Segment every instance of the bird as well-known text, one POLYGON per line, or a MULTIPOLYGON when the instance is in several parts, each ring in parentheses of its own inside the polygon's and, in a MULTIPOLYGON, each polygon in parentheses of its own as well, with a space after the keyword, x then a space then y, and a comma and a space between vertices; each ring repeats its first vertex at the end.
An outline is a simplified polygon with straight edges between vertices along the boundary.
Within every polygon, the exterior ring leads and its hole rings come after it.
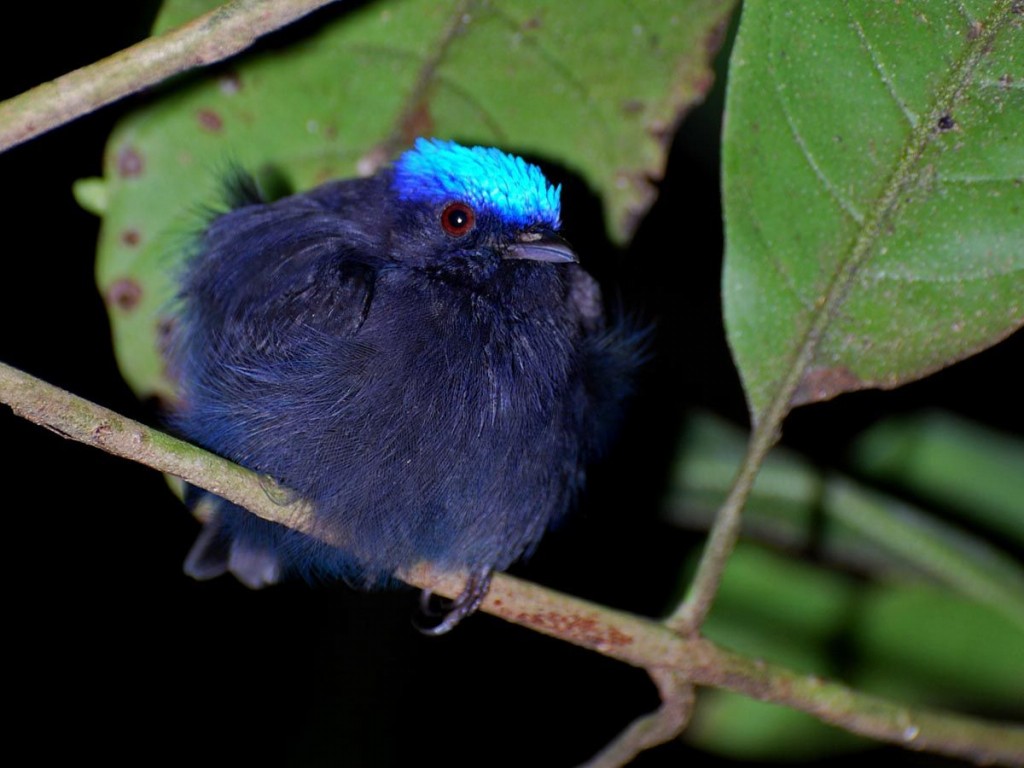
POLYGON ((200 581, 229 573, 256 590, 292 576, 342 580, 361 588, 387 587, 401 570, 423 561, 468 575, 462 593, 440 609, 430 607, 431 592, 423 591, 421 631, 442 635, 479 607, 494 575, 532 552, 543 535, 575 506, 589 465, 602 454, 618 424, 641 353, 639 335, 625 319, 609 317, 598 285, 561 234, 561 186, 552 185, 538 166, 494 147, 467 146, 446 140, 421 138, 373 175, 331 181, 309 190, 268 202, 252 178, 238 171, 227 185, 225 210, 213 215, 193 241, 180 269, 171 358, 180 391, 170 422, 182 437, 274 480, 311 503, 311 530, 300 532, 266 520, 198 488, 190 489, 189 502, 214 501, 214 510, 185 559, 184 572, 200 581))

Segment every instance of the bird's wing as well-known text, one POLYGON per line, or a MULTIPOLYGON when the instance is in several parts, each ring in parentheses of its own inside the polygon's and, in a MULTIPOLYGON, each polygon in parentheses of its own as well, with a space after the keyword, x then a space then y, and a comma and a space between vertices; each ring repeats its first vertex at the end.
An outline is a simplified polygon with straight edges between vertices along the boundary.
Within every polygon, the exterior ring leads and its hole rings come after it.
POLYGON ((184 322, 194 344, 218 340, 221 354, 227 351, 244 355, 257 349, 265 352, 302 341, 303 330, 335 337, 355 334, 364 319, 371 299, 377 263, 361 232, 341 215, 307 196, 296 196, 270 204, 246 206, 218 217, 203 234, 196 255, 189 261, 183 281, 184 322))

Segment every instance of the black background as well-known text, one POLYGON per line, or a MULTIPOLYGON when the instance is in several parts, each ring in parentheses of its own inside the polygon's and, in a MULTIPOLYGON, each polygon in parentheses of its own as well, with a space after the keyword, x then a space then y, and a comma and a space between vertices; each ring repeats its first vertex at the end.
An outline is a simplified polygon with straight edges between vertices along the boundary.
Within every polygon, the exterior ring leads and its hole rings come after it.
MULTIPOLYGON (((656 694, 643 672, 480 614, 446 637, 430 640, 412 630, 413 591, 361 595, 341 586, 290 584, 254 594, 227 578, 199 584, 183 576, 180 563, 199 528, 154 471, 62 439, 1 410, 4 527, 5 751, 63 760, 92 757, 115 764, 194 760, 255 765, 404 765, 423 761, 459 765, 572 765, 586 759, 636 716, 657 706, 656 694)), ((657 616, 677 593, 679 567, 696 540, 657 521, 657 508, 681 420, 686 410, 703 406, 742 424, 746 409, 724 339, 718 294, 722 242, 717 182, 718 93, 685 124, 675 143, 661 196, 628 252, 617 252, 601 239, 597 203, 573 178, 563 179, 567 236, 630 307, 658 324, 654 360, 644 369, 627 426, 616 449, 596 473, 580 512, 515 572, 549 586, 643 614, 657 616)), ((100 174, 104 137, 135 100, 129 99, 0 155, 5 232, 0 280, 0 360, 132 417, 156 424, 155 412, 135 399, 119 377, 92 271, 98 220, 77 207, 69 190, 74 179, 100 174)), ((787 424, 786 441, 825 466, 840 461, 849 438, 883 415, 930 406, 943 406, 1010 432, 1023 433, 1017 366, 1024 344, 1019 333, 996 348, 934 377, 891 393, 862 393, 796 412, 787 424)), ((123 1, 53 8, 40 3, 4 13, 0 96, 6 97, 142 39, 154 14, 153 4, 123 1)), ((699 764, 710 759, 676 742, 638 758, 637 766, 699 764)), ((893 749, 872 750, 908 763, 946 764, 893 749)))

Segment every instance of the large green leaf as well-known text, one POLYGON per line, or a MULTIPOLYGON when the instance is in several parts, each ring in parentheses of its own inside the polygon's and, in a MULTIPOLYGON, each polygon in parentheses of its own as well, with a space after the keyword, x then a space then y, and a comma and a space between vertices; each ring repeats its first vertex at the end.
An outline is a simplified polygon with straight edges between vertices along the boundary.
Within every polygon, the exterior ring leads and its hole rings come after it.
POLYGON ((723 156, 727 249, 723 289, 728 335, 755 421, 774 403, 784 408, 867 387, 892 387, 927 374, 996 342, 1024 323, 1024 19, 1019 2, 984 0, 955 3, 818 2, 799 0, 777 3, 756 0, 746 4, 731 62, 723 156))
MULTIPOLYGON (((705 94, 712 80, 709 64, 735 0, 643 0, 625 5, 615 0, 580 4, 455 0, 383 0, 305 21, 309 34, 234 62, 207 77, 188 80, 121 123, 109 142, 105 164, 106 190, 90 189, 92 200, 108 200, 99 250, 98 281, 109 306, 120 364, 127 380, 139 394, 173 395, 158 349, 173 288, 173 270, 201 218, 199 208, 216 200, 216 178, 230 162, 239 163, 278 188, 301 190, 333 177, 370 172, 422 134, 492 145, 554 161, 579 175, 603 197, 611 233, 624 240, 653 199, 652 181, 662 174, 672 130, 684 111, 705 94)), ((158 28, 183 22, 210 3, 181 0, 165 6, 158 28)))

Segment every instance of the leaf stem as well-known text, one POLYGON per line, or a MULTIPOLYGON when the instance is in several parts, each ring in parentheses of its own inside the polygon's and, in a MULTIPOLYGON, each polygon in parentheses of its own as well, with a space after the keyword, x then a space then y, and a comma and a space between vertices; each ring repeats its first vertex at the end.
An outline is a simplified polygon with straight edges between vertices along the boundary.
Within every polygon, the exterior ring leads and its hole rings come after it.
POLYGON ((286 25, 335 0, 233 0, 224 5, 178 28, 159 36, 150 38, 90 65, 71 72, 0 103, 0 153, 10 148, 176 74, 223 60, 249 47, 262 36, 286 25))
POLYGON ((771 418, 760 421, 751 435, 745 456, 727 497, 718 511, 695 575, 691 583, 685 599, 664 621, 669 628, 684 635, 692 635, 698 631, 709 613, 720 584, 725 567, 739 537, 743 510, 764 459, 779 439, 778 428, 786 411, 782 399, 778 397, 773 405, 771 418))

